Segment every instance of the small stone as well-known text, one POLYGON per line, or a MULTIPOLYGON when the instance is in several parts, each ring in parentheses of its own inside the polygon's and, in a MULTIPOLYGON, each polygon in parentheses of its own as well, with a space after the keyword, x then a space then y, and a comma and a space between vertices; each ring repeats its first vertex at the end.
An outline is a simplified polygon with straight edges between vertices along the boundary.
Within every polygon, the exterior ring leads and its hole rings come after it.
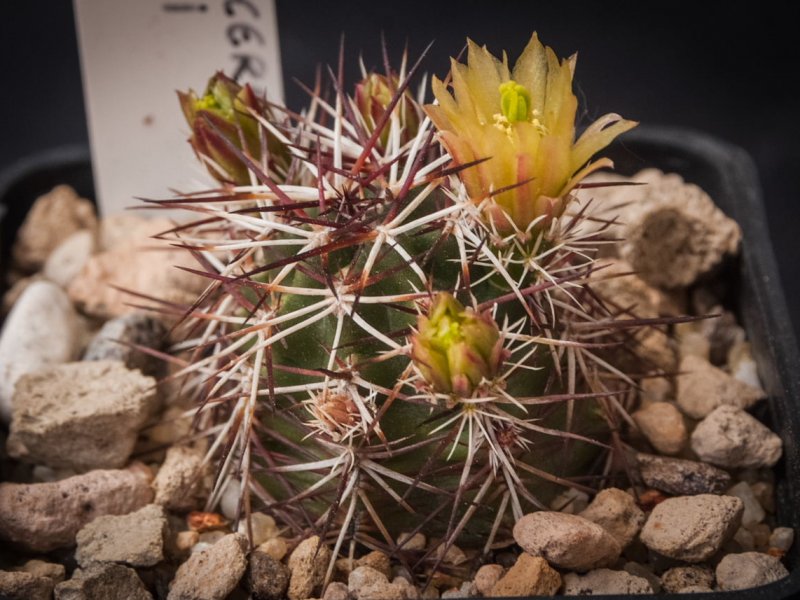
POLYGON ((133 313, 107 321, 90 342, 83 356, 83 361, 92 361, 113 360, 122 362, 130 369, 140 369, 143 373, 153 375, 157 373, 163 362, 139 350, 133 346, 139 346, 159 350, 163 347, 167 331, 161 322, 148 315, 140 313, 133 313))
POLYGON ((147 567, 156 565, 164 559, 164 539, 168 529, 166 515, 162 507, 151 503, 135 512, 124 515, 111 515, 98 517, 78 532, 77 541, 76 560, 83 568, 94 562, 115 562, 134 567, 147 567))
POLYGON ((675 567, 664 572, 661 577, 661 581, 664 591, 668 593, 682 593, 687 588, 695 586, 713 587, 714 581, 714 573, 708 566, 683 566, 675 567))
POLYGON ((680 593, 686 594, 695 593, 712 593, 714 592, 713 588, 709 586, 699 585, 693 585, 682 589, 680 593))
MULTIPOLYGON (((620 246, 620 255, 632 265, 634 272, 651 285, 669 289, 689 286, 720 263, 726 255, 732 255, 737 252, 741 234, 738 224, 723 213, 706 193, 697 186, 686 182, 679 175, 663 173, 654 169, 648 169, 621 180, 648 183, 640 186, 610 187, 601 192, 607 199, 597 198, 598 204, 615 209, 614 213, 623 230, 617 234, 623 241, 620 246)), ((607 174, 603 173, 604 182, 607 174)))
POLYGON ((79 350, 82 324, 70 301, 62 289, 49 281, 40 280, 30 284, 23 292, 6 319, 0 334, 0 418, 7 423, 11 419, 14 390, 18 381, 22 376, 50 366, 56 365, 75 359, 79 350))
POLYGON ((7 446, 10 456, 56 468, 73 468, 80 471, 99 468, 117 468, 125 465, 134 447, 138 432, 156 408, 155 380, 136 371, 130 371, 118 362, 105 361, 101 362, 76 362, 51 367, 21 377, 15 389, 13 419, 7 446))
POLYGON ((425 550, 427 543, 427 539, 425 535, 421 533, 417 533, 413 534, 409 533, 402 533, 398 535, 397 543, 401 550, 414 551, 420 551, 425 550))
POLYGON ((732 346, 727 358, 731 375, 736 379, 756 389, 763 389, 758 373, 757 365, 752 355, 749 342, 741 341, 732 346))
POLYGON ((639 396, 640 400, 640 405, 644 407, 656 402, 665 402, 672 398, 673 394, 672 386, 669 380, 664 377, 648 377, 641 381, 641 388, 639 396))
POLYGON ((358 600, 415 600, 419 595, 417 590, 403 578, 395 578, 391 583, 382 572, 367 566, 361 566, 353 570, 348 577, 348 588, 352 597, 358 600))
POLYGON ((98 470, 51 483, 24 484, 0 483, 0 537, 16 542, 33 551, 45 552, 74 544, 77 532, 96 517, 103 515, 126 514, 142 507, 152 500, 153 495, 150 485, 150 470, 142 465, 136 465, 124 470, 98 470))
POLYGON ((213 545, 222 539, 230 533, 226 530, 215 530, 211 531, 199 532, 198 543, 202 543, 210 545, 213 545))
POLYGON ((53 580, 47 577, 38 576, 31 573, 18 571, 0 571, 0 598, 11 600, 49 600, 52 596, 55 583, 53 580))
POLYGON ((53 563, 37 559, 31 559, 16 570, 28 573, 40 577, 46 577, 52 580, 56 584, 65 580, 66 572, 64 565, 57 563, 53 563))
POLYGON ((776 464, 782 453, 782 443, 780 438, 748 413, 732 406, 722 405, 717 408, 698 424, 691 436, 691 447, 701 460, 723 467, 734 468, 757 467, 770 467, 776 464))
POLYGON ((72 579, 59 584, 55 587, 55 600, 108 600, 112 598, 117 598, 129 600, 152 600, 152 595, 148 592, 134 569, 113 563, 96 563, 84 569, 77 569, 74 573, 72 579))
POLYGON ((568 595, 601 595, 624 594, 652 594, 653 590, 647 579, 632 575, 625 571, 616 571, 603 568, 590 571, 584 575, 569 573, 564 576, 564 583, 563 594, 568 595))
POLYGON ((246 537, 238 533, 227 535, 204 551, 192 554, 178 569, 170 586, 168 600, 224 600, 235 589, 245 572, 247 565, 246 553, 248 545, 246 537))
POLYGON ((323 595, 322 600, 350 600, 350 595, 349 590, 347 585, 341 582, 331 582, 327 586, 323 595))
POLYGON ((677 404, 683 412, 694 419, 703 419, 719 406, 732 406, 742 409, 749 408, 766 397, 763 390, 749 386, 716 367, 704 359, 693 356, 687 356, 681 360, 679 368, 680 373, 677 378, 677 404))
POLYGON ((76 277, 95 249, 95 233, 90 230, 80 230, 66 239, 53 250, 47 258, 42 270, 42 275, 47 279, 57 284, 63 288, 67 287, 74 277, 76 277))
POLYGON ((129 237, 117 245, 92 256, 68 287, 68 293, 73 302, 86 313, 98 318, 109 319, 137 311, 130 304, 131 296, 121 290, 129 290, 165 301, 180 304, 191 304, 205 287, 207 280, 177 267, 197 268, 197 263, 189 252, 171 247, 170 242, 152 237, 175 226, 167 219, 152 219, 135 228, 129 237))
POLYGON ((238 532, 248 535, 249 530, 252 534, 252 538, 251 542, 253 546, 258 546, 270 539, 277 537, 279 534, 279 530, 273 518, 261 512, 254 512, 250 514, 250 523, 248 528, 248 522, 244 519, 238 524, 238 532))
POLYGON ((227 484, 220 500, 219 509, 222 514, 228 519, 232 521, 237 518, 239 504, 241 485, 241 481, 232 478, 227 484))
POLYGON ((743 502, 744 508, 742 519, 742 527, 749 528, 758 523, 762 522, 766 516, 764 509, 760 505, 749 484, 745 482, 739 482, 727 491, 727 495, 738 497, 743 502))
POLYGON ((645 521, 645 515, 639 508, 631 495, 617 488, 607 488, 599 492, 588 507, 579 516, 599 525, 614 537, 623 549, 633 541, 645 521))
POLYGON ((488 596, 495 585, 505 573, 505 569, 500 564, 487 564, 480 567, 476 573, 473 580, 477 590, 483 596, 488 596))
POLYGON ((755 544, 753 535, 749 530, 741 526, 736 532, 732 538, 733 546, 737 552, 747 551, 751 551, 755 550, 755 544))
POLYGON ((757 481, 750 484, 751 488, 759 503, 768 513, 775 513, 775 493, 774 486, 772 483, 764 481, 757 481))
POLYGON ((581 490, 574 488, 569 488, 558 495, 551 501, 549 506, 553 511, 562 512, 570 514, 578 514, 587 508, 589 501, 589 497, 587 493, 581 490))
POLYGON ((639 453, 635 457, 642 481, 648 486, 672 495, 691 495, 711 493, 716 494, 722 493, 730 484, 731 478, 728 473, 718 468, 700 462, 639 453))
POLYGON ((472 598, 477 596, 477 590, 473 583, 474 582, 466 581, 458 588, 454 588, 445 592, 441 596, 441 598, 472 598))
POLYGON ((777 527, 772 532, 769 538, 769 545, 771 548, 775 548, 784 552, 788 552, 792 545, 794 540, 794 531, 792 528, 784 527, 777 527))
POLYGON ((285 539, 280 537, 269 539, 258 546, 257 550, 267 555, 276 560, 282 560, 288 551, 288 546, 285 539))
POLYGON ((66 185, 55 186, 50 192, 37 198, 17 232, 17 237, 13 250, 14 262, 17 267, 27 272, 32 272, 41 269, 50 253, 78 230, 95 228, 97 223, 94 206, 90 201, 79 197, 72 188, 66 185))
POLYGON ((598 566, 614 564, 621 552, 621 547, 615 538, 600 526, 582 517, 556 512, 541 511, 525 515, 513 527, 513 537, 523 550, 535 556, 542 556, 550 563, 561 568, 579 571, 586 571, 598 566))
POLYGON ((661 579, 654 573, 651 566, 635 562, 626 562, 623 567, 623 570, 634 576, 643 578, 648 581, 654 593, 659 593, 662 589, 661 579))
POLYGON ((703 360, 708 361, 710 357, 710 343, 706 337, 700 331, 690 330, 681 331, 679 327, 676 327, 677 334, 679 346, 679 352, 681 359, 691 356, 699 358, 703 360))
POLYGON ((673 455, 680 453, 687 443, 688 436, 682 415, 673 404, 665 402, 657 402, 633 413, 632 417, 643 434, 654 448, 662 454, 673 455))
POLYGON ((321 544, 318 536, 313 536, 300 542, 291 554, 288 562, 288 566, 291 573, 289 587, 287 593, 289 600, 305 600, 321 590, 328 564, 331 558, 331 553, 327 546, 321 544))
POLYGON ((289 569, 280 562, 259 551, 254 551, 250 556, 249 561, 248 580, 249 588, 256 600, 279 600, 284 597, 289 585, 289 569))
MULTIPOLYGON (((194 409, 188 411, 178 406, 170 406, 164 412, 159 422, 147 428, 143 433, 146 438, 153 447, 168 447, 174 445, 179 445, 185 442, 191 432, 192 426, 192 416, 194 409)), ((171 397, 167 392, 164 397, 171 397)))
POLYGON ((778 559, 772 556, 756 552, 747 552, 739 554, 730 554, 724 557, 716 567, 716 578, 719 588, 724 591, 748 589, 774 582, 788 576, 789 572, 778 559))
POLYGON ((551 567, 546 560, 540 557, 536 557, 523 553, 519 557, 515 565, 510 568, 497 582, 487 596, 492 597, 533 596, 553 596, 559 589, 562 582, 560 574, 551 567))
POLYGON ((769 549, 769 540, 772 532, 769 526, 765 523, 758 523, 750 526, 748 529, 752 535, 755 550, 763 552, 767 552, 769 549))
POLYGON ((647 520, 640 534, 640 539, 648 548, 670 558, 687 562, 701 562, 709 558, 721 548, 723 544, 733 536, 740 525, 743 505, 740 499, 734 497, 702 494, 694 496, 686 496, 667 499, 654 508, 647 520))
POLYGON ((193 546, 195 546, 199 541, 199 536, 198 532, 191 530, 177 532, 175 544, 177 550, 183 554, 190 552, 193 546))
POLYGON ((164 462, 159 470, 153 483, 155 494, 155 503, 164 506, 168 509, 181 512, 194 509, 201 505, 203 500, 207 494, 207 490, 204 485, 204 472, 202 464, 204 453, 201 449, 184 446, 174 446, 168 449, 164 462))
POLYGON ((391 576, 391 565, 389 556, 382 552, 378 551, 372 551, 362 557, 356 561, 356 567, 361 566, 368 566, 373 568, 387 576, 387 581, 391 576))
POLYGON ((444 544, 440 544, 436 549, 435 555, 437 558, 441 558, 443 563, 456 566, 467 561, 467 557, 463 551, 458 546, 451 544, 445 552, 444 548, 444 544))

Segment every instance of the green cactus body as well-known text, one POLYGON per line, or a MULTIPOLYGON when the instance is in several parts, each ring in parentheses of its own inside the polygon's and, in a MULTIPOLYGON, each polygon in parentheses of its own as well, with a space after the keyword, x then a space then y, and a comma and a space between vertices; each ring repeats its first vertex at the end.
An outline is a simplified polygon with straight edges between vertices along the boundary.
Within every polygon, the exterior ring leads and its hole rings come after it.
MULTIPOLYGON (((433 85, 441 104, 423 109, 406 90, 414 71, 372 79, 351 98, 340 92, 333 103, 316 96, 309 112, 280 119, 255 101, 235 120, 258 125, 259 138, 280 146, 272 154, 286 158, 280 169, 265 168, 251 145, 220 135, 217 148, 232 156, 240 186, 182 199, 203 218, 182 228, 178 240, 197 254, 210 286, 196 305, 185 310, 183 324, 191 357, 183 371, 201 401, 197 424, 212 436, 211 454, 219 458, 218 483, 210 501, 213 505, 230 479, 247 480, 243 487, 295 535, 325 534, 338 552, 346 541, 401 554, 397 534, 422 528, 448 546, 456 541, 485 548, 508 537, 509 526, 526 511, 540 508, 566 486, 581 486, 608 442, 630 380, 605 360, 604 344, 620 342, 622 329, 590 289, 596 234, 581 233, 580 216, 560 214, 571 199, 568 185, 560 195, 533 195, 525 178, 508 188, 486 179, 545 159, 524 145, 511 166, 501 164, 507 148, 498 146, 496 156, 474 156, 474 148, 499 132, 498 144, 517 144, 516 135, 555 153, 554 130, 570 137, 549 178, 577 184, 587 160, 586 143, 604 144, 630 125, 604 127, 574 143, 564 115, 571 103, 557 96, 544 112, 534 84, 515 84, 503 63, 491 61, 471 46, 470 68, 494 69, 506 87, 492 83, 473 100, 476 108, 490 95, 500 116, 513 109, 514 120, 467 120, 440 82, 433 85), (523 200, 529 203, 504 212, 495 195, 509 207, 523 200), (371 88, 382 95, 372 100, 364 96, 371 88), (556 125, 546 119, 561 114, 556 125)), ((479 80, 454 62, 454 86, 462 103, 479 80)), ((554 57, 545 63, 571 84, 571 70, 554 57)), ((545 52, 534 35, 526 55, 545 52)), ((227 115, 219 103, 201 110, 227 115)), ((433 546, 424 556, 436 562, 433 546)), ((251 504, 243 495, 243 515, 251 504)))

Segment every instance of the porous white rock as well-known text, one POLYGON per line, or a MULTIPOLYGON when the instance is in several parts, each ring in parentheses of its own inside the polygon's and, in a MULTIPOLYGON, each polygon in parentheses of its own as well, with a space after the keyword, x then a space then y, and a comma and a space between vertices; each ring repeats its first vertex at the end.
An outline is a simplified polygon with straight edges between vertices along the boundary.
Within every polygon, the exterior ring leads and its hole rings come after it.
POLYGON ((227 535, 203 551, 191 554, 188 560, 179 567, 170 585, 168 600, 222 600, 228 597, 238 585, 247 568, 247 549, 248 545, 246 537, 238 533, 227 535))
POLYGON ((174 227, 168 219, 154 219, 141 222, 132 228, 127 236, 108 249, 93 255, 70 284, 67 291, 72 301, 85 312, 93 316, 107 319, 136 311, 130 304, 132 297, 125 290, 179 304, 192 303, 208 282, 201 277, 177 268, 179 266, 197 268, 197 263, 190 253, 171 247, 170 243, 152 237, 174 227))
POLYGON ((288 562, 290 573, 290 578, 287 596, 290 600, 305 600, 312 597, 312 594, 321 592, 321 587, 324 581, 325 575, 331 556, 331 551, 326 545, 321 544, 318 536, 312 536, 301 541, 290 555, 288 562))
POLYGON ((681 361, 677 378, 677 403, 683 412, 694 419, 702 419, 720 405, 729 405, 744 409, 749 408, 766 397, 765 391, 753 387, 735 378, 703 359, 696 356, 686 356, 681 361))
POLYGON ((637 506, 633 497, 621 489, 613 488, 607 488, 600 491, 585 510, 578 515, 601 526, 612 535, 623 549, 633 541, 645 521, 645 513, 637 506))
POLYGON ((715 465, 729 468, 768 467, 775 466, 782 453, 782 442, 778 436, 748 413, 738 408, 726 404, 718 407, 697 425, 690 438, 692 449, 700 459, 715 465))
POLYGON ((633 575, 625 571, 619 571, 603 568, 590 571, 583 575, 568 572, 564 577, 564 583, 563 594, 568 595, 601 595, 630 594, 650 594, 654 592, 647 579, 633 575))
POLYGON ((146 589, 135 570, 115 563, 95 563, 86 568, 76 570, 71 579, 55 586, 55 600, 107 600, 111 598, 123 598, 127 600, 152 600, 152 596, 146 589))
POLYGON ((31 484, 0 483, 0 537, 17 543, 31 550, 45 552, 75 544, 76 533, 85 525, 100 515, 126 514, 142 507, 152 501, 153 493, 150 487, 151 473, 144 465, 136 464, 124 470, 97 470, 55 482, 31 484))
POLYGON ((541 556, 554 566, 579 571, 587 571, 594 568, 613 564, 618 558, 621 552, 621 547, 618 541, 602 527, 582 517, 565 513, 545 511, 540 511, 524 515, 513 527, 513 537, 522 549, 534 556, 541 556))
MULTIPOLYGON (((155 491, 155 503, 162 505, 171 510, 181 511, 194 509, 198 508, 207 493, 202 463, 204 454, 201 449, 184 446, 174 446, 168 449, 164 462, 159 470, 153 483, 155 491)), ((253 543, 258 546, 264 540, 253 543)))
POLYGON ((115 562, 134 567, 151 567, 164 560, 164 541, 168 531, 167 515, 159 504, 150 504, 134 512, 124 515, 108 515, 98 517, 81 529, 76 536, 77 546, 75 556, 78 563, 83 567, 96 562, 115 562))
POLYGON ((13 249, 14 265, 25 271, 32 272, 41 268, 50 254, 62 243, 77 231, 84 229, 93 229, 97 223, 94 206, 90 201, 79 197, 72 188, 66 185, 60 185, 36 199, 19 229, 13 249))
POLYGON ((666 402, 654 402, 643 408, 634 412, 631 416, 643 434, 654 448, 662 454, 673 455, 680 453, 688 442, 688 435, 683 418, 680 412, 673 404, 666 402))
POLYGON ((619 250, 621 258, 628 261, 639 276, 651 285, 663 288, 687 287, 718 265, 726 255, 737 253, 741 234, 738 224, 723 213, 706 193, 697 186, 686 182, 678 175, 664 173, 655 169, 646 169, 631 177, 624 177, 606 173, 594 177, 603 181, 621 181, 647 184, 635 186, 615 186, 593 189, 591 195, 597 216, 613 216, 619 225, 609 227, 605 234, 622 239, 619 250))
POLYGON ((789 575, 788 571, 778 558, 758 552, 746 552, 738 554, 728 554, 720 561, 716 568, 716 578, 719 588, 724 591, 748 589, 777 581, 789 575))
POLYGON ((714 574, 711 568, 705 566, 693 565, 688 566, 680 566, 669 569, 662 574, 661 581, 664 591, 668 593, 682 593, 685 589, 697 586, 713 587, 714 581, 714 574))
POLYGON ((699 495, 669 498, 658 504, 649 516, 640 534, 641 541, 650 549, 670 558, 692 563, 701 562, 708 559, 720 549, 724 543, 732 537, 740 525, 743 511, 743 502, 737 497, 703 494, 699 495))
POLYGON ((155 380, 128 369, 121 362, 109 361, 88 362, 82 361, 49 367, 21 377, 15 389, 13 417, 7 448, 10 455, 23 460, 56 468, 70 468, 80 471, 98 468, 116 468, 125 465, 134 447, 139 430, 156 409, 155 380))

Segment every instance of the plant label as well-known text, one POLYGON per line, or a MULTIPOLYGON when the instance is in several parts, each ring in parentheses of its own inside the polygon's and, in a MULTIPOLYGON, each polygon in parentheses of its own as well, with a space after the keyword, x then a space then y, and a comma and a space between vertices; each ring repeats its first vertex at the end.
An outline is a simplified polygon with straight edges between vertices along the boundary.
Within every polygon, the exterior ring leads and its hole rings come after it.
POLYGON ((74 0, 97 201, 102 214, 113 214, 140 203, 135 198, 164 198, 173 196, 173 191, 188 191, 214 186, 214 182, 195 158, 188 142, 189 129, 184 120, 175 91, 193 89, 202 94, 208 79, 217 69, 244 83, 248 83, 274 101, 282 101, 283 88, 274 0, 208 0, 204 1, 124 0, 74 0))

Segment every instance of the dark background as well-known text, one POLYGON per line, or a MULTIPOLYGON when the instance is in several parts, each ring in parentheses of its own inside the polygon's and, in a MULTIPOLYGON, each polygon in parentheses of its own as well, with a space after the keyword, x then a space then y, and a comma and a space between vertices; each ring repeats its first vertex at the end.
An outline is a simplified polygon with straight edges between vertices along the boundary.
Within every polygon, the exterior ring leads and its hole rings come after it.
MULTIPOLYGON (((541 2, 537 1, 475 2, 379 2, 318 2, 277 0, 287 98, 290 106, 300 107, 305 95, 291 78, 312 83, 317 62, 336 63, 340 34, 344 31, 351 82, 356 77, 355 60, 361 52, 368 66, 380 66, 380 33, 384 33, 395 59, 406 42, 415 58, 432 39, 436 42, 424 65, 426 70, 443 75, 448 67, 447 57, 459 53, 467 35, 497 53, 506 48, 512 62, 534 30, 563 57, 579 50, 576 86, 589 118, 613 111, 644 123, 688 126, 744 147, 756 161, 762 181, 771 234, 796 332, 800 330, 800 269, 795 250, 800 234, 800 153, 797 103, 798 59, 796 22, 785 8, 770 2, 541 2)), ((0 169, 25 156, 56 146, 87 141, 78 56, 70 0, 3 2, 0 35, 3 85, 0 94, 0 169)))

